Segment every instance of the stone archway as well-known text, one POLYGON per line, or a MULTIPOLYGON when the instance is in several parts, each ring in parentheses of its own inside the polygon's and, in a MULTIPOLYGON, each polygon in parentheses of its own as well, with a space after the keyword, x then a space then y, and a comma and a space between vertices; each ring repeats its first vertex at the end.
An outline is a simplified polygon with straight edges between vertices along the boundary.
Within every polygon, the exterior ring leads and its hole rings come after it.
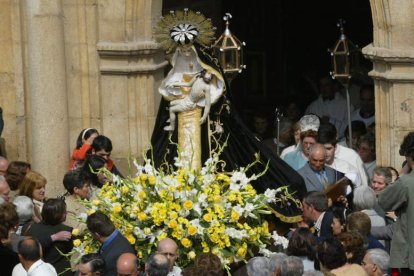
POLYGON ((408 34, 414 33, 414 3, 409 0, 396 1, 386 0, 370 0, 374 30, 373 42, 363 49, 363 54, 373 62, 373 70, 368 74, 375 80, 376 112, 376 148, 378 165, 390 165, 400 169, 403 158, 398 154, 400 144, 403 138, 408 132, 413 130, 414 114, 414 37, 408 34))

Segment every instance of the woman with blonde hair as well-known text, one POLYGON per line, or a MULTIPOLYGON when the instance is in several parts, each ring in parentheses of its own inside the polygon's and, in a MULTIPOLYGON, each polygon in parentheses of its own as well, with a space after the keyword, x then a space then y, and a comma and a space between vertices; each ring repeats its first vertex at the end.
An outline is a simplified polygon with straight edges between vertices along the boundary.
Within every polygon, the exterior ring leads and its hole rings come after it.
POLYGON ((45 199, 45 188, 47 181, 45 177, 38 173, 34 171, 29 171, 25 176, 21 183, 19 191, 19 195, 23 196, 27 196, 33 200, 34 206, 34 215, 33 219, 36 223, 40 222, 42 218, 41 213, 45 199))

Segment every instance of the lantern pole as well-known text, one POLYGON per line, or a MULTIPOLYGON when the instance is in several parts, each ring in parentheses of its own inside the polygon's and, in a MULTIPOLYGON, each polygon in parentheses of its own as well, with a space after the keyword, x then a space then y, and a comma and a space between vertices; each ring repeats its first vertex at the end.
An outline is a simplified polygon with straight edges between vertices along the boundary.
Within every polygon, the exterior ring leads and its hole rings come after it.
POLYGON ((344 25, 345 21, 340 18, 337 25, 340 29, 341 34, 339 39, 336 43, 333 51, 330 51, 333 59, 333 71, 331 72, 332 78, 337 79, 344 87, 346 92, 347 110, 348 130, 349 138, 349 142, 352 146, 352 142, 351 109, 350 103, 349 86, 349 82, 351 77, 350 72, 350 52, 348 43, 349 43, 344 31, 344 25), (339 44, 343 44, 343 47, 346 52, 346 59, 345 68, 340 68, 344 70, 339 74, 337 73, 338 69, 338 65, 335 59, 337 52, 336 52, 339 44), (345 74, 341 73, 345 71, 345 74))

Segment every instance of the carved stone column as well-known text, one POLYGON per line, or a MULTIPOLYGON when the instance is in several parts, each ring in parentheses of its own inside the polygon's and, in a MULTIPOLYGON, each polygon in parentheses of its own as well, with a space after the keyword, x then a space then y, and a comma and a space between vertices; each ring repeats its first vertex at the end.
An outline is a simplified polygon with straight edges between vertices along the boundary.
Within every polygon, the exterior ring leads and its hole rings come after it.
POLYGON ((403 0, 398 2, 387 0, 370 0, 373 18, 374 34, 374 42, 363 49, 363 54, 373 62, 373 69, 369 75, 375 79, 376 117, 376 141, 377 165, 389 165, 394 166, 399 169, 404 158, 398 155, 399 146, 403 138, 408 132, 413 131, 414 121, 414 50, 412 45, 414 45, 414 36, 406 34, 414 34, 414 25, 410 19, 414 17, 414 5, 411 0, 403 0))
POLYGON ((39 0, 26 0, 27 31, 28 37, 28 83, 27 87, 30 100, 29 111, 29 123, 28 127, 31 134, 29 139, 31 144, 31 158, 32 168, 46 177, 48 181, 47 196, 51 196, 61 189, 63 176, 67 168, 69 157, 66 148, 68 137, 68 113, 66 87, 65 52, 63 29, 61 1, 39 0))
POLYGON ((158 0, 126 0, 122 1, 98 1, 98 20, 99 28, 97 50, 99 55, 100 93, 101 133, 111 138, 114 146, 113 155, 122 172, 127 174, 127 158, 131 156, 142 157, 143 151, 149 147, 158 106, 161 98, 158 92, 158 88, 164 76, 164 67, 168 64, 158 44, 154 42, 152 35, 154 25, 161 15, 162 1, 158 0))

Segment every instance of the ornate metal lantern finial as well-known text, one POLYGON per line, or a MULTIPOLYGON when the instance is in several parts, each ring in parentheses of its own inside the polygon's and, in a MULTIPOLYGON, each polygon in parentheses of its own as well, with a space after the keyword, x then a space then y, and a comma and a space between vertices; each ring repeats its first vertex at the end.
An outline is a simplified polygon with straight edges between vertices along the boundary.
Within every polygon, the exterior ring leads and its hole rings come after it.
POLYGON ((348 89, 350 80, 353 72, 355 68, 359 65, 358 56, 359 50, 346 36, 344 30, 344 26, 345 22, 343 19, 339 19, 338 26, 341 32, 339 40, 335 44, 333 50, 327 50, 331 53, 332 59, 332 70, 330 73, 334 79, 336 79, 344 86, 346 90, 347 110, 347 115, 349 130, 349 141, 352 141, 351 115, 350 102, 350 98, 348 89))
POLYGON ((229 27, 229 21, 232 17, 231 13, 226 13, 223 18, 226 22, 226 26, 225 30, 218 40, 214 43, 212 47, 215 55, 217 56, 225 74, 230 81, 233 79, 247 67, 243 63, 243 47, 246 45, 245 42, 241 42, 238 38, 231 33, 229 27))
POLYGON ((348 85, 350 79, 352 75, 352 71, 353 67, 357 65, 358 60, 357 53, 360 50, 346 37, 344 29, 344 24, 346 23, 343 19, 339 19, 337 25, 340 30, 340 37, 335 44, 333 50, 327 49, 331 53, 332 59, 332 71, 330 72, 333 78, 336 79, 344 85, 348 85))

